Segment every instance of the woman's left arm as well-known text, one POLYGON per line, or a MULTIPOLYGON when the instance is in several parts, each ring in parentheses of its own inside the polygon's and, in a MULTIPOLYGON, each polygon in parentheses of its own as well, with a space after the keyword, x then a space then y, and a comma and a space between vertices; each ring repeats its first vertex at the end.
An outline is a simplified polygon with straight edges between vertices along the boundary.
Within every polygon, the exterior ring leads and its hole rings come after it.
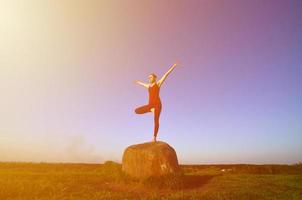
POLYGON ((173 64, 173 65, 162 77, 157 83, 159 86, 160 87, 166 79, 170 73, 171 73, 178 64, 179 63, 177 63, 173 64))

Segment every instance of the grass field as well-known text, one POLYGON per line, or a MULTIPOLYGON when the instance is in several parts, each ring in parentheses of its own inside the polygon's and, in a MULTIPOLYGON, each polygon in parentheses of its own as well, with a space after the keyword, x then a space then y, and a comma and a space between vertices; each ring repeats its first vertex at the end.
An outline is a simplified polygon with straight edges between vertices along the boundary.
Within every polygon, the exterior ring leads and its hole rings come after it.
POLYGON ((50 199, 54 200, 67 199, 95 200, 98 199, 142 199, 146 200, 157 199, 184 199, 219 200, 233 200, 237 199, 250 200, 267 199, 280 200, 302 200, 302 165, 232 165, 182 165, 181 167, 184 173, 182 176, 168 176, 160 179, 136 180, 124 175, 121 170, 121 165, 112 162, 108 162, 104 164, 61 164, 39 163, 10 163, 0 162, 0 200, 19 199, 28 199, 32 200, 39 199, 50 199))

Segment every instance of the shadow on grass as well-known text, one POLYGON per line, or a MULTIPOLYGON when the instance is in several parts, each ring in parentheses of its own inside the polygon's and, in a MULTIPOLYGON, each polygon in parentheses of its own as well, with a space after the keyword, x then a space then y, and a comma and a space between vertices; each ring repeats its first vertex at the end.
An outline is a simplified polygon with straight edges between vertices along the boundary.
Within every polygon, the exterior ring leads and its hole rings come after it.
POLYGON ((152 189, 170 189, 175 190, 188 189, 192 189, 201 187, 209 182, 213 178, 220 175, 216 175, 218 174, 213 175, 187 174, 182 170, 178 173, 157 177, 152 177, 145 179, 137 179, 123 173, 121 169, 121 165, 118 165, 110 162, 106 162, 103 169, 104 175, 110 180, 114 180, 119 183, 121 183, 128 186, 132 185, 140 185, 145 188, 152 189))
POLYGON ((152 177, 144 180, 140 180, 139 182, 146 187, 154 189, 170 189, 175 190, 188 189, 192 189, 201 187, 206 184, 213 178, 219 175, 191 175, 178 174, 174 175, 169 175, 161 177, 152 177))
POLYGON ((218 176, 216 175, 183 175, 183 188, 181 189, 191 189, 195 188, 200 187, 208 183, 213 177, 218 176))

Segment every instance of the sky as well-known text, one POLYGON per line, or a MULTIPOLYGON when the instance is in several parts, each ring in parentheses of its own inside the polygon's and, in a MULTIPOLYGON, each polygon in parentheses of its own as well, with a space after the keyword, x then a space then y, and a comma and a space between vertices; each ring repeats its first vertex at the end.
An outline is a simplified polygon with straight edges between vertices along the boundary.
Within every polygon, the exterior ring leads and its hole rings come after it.
POLYGON ((158 140, 167 142, 175 149, 180 164, 216 164, 233 163, 270 164, 293 164, 302 161, 302 77, 302 0, 188 0, 143 1, 137 0, 114 1, 32 0, 24 1, 12 0, 0 2, 0 161, 53 162, 102 163, 108 160, 121 162, 124 149, 130 145, 151 141, 153 136, 153 113, 138 115, 133 112, 136 107, 147 104, 149 94, 145 88, 134 84, 134 79, 147 82, 149 73, 155 73, 160 78, 178 59, 181 63, 168 77, 161 89, 162 108, 158 140))

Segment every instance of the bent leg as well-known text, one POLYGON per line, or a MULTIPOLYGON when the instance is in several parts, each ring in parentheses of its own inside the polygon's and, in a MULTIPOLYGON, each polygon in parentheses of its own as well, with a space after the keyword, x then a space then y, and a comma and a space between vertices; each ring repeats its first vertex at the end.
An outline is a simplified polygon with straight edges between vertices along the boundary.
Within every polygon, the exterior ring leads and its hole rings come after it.
POLYGON ((151 106, 149 105, 145 105, 140 107, 139 107, 135 109, 135 113, 138 114, 143 114, 147 112, 150 112, 151 108, 151 106))

